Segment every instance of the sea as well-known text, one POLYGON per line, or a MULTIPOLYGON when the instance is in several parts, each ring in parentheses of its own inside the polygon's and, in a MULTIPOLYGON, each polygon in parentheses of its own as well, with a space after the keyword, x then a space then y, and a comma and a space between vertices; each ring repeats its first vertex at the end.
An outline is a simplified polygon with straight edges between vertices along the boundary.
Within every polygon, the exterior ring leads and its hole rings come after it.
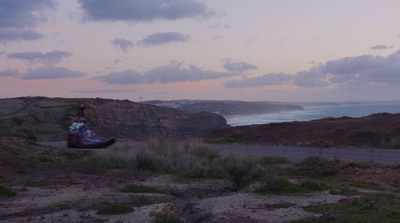
POLYGON ((299 121, 308 121, 325 118, 337 118, 345 116, 354 118, 366 116, 378 113, 400 113, 400 101, 396 101, 392 102, 360 102, 326 103, 322 104, 316 103, 308 103, 302 106, 305 110, 300 110, 285 112, 242 116, 227 118, 227 124, 234 126, 239 126, 257 124, 262 124, 286 122, 299 121))

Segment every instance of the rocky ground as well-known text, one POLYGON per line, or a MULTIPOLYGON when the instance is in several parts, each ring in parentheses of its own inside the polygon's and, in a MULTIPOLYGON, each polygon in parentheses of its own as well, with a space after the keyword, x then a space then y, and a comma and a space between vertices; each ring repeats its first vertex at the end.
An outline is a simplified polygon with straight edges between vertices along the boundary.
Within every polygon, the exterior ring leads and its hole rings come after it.
MULTIPOLYGON (((176 176, 121 170, 104 171, 84 162, 78 161, 84 157, 90 155, 88 151, 78 151, 60 150, 52 147, 42 146, 21 139, 9 138, 1 138, 0 145, 0 185, 15 192, 17 195, 0 195, 0 222, 157 222, 167 222, 164 216, 176 217, 186 222, 287 222, 324 217, 324 215, 308 211, 304 208, 311 205, 334 203, 349 196, 341 194, 335 195, 325 191, 306 193, 275 195, 267 195, 252 192, 251 186, 239 190, 233 183, 225 180, 211 179, 186 179, 176 176), (134 211, 123 214, 101 214, 99 210, 116 205, 122 205, 132 207, 134 211), (145 185, 151 188, 157 188, 157 192, 127 193, 120 190, 132 185, 145 185)), ((334 181, 328 178, 327 182, 331 185, 342 185, 351 182, 379 182, 380 191, 394 191, 398 185, 400 177, 400 169, 376 168, 365 170, 349 167, 340 171, 334 181)), ((290 167, 294 164, 285 164, 282 168, 290 167)), ((355 194, 351 196, 356 197, 360 195, 355 194)))

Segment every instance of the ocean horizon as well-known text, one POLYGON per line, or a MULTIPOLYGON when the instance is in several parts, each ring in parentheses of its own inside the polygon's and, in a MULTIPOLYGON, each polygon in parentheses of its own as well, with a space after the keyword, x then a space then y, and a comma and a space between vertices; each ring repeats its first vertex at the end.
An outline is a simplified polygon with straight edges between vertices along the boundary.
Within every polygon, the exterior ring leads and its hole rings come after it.
POLYGON ((394 102, 365 102, 343 103, 334 103, 323 105, 302 105, 305 110, 300 110, 276 113, 260 114, 255 115, 239 116, 227 118, 227 124, 234 126, 275 123, 283 122, 304 121, 308 121, 325 118, 337 118, 345 116, 355 118, 366 116, 378 113, 400 113, 400 101, 396 101, 394 102))

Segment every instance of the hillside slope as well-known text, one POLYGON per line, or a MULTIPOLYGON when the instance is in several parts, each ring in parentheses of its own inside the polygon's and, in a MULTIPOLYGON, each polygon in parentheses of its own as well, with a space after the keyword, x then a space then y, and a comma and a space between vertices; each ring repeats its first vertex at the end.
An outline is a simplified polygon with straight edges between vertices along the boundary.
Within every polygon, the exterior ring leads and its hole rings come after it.
POLYGON ((371 147, 400 148, 400 114, 390 114, 385 113, 371 115, 366 117, 356 118, 342 117, 344 118, 332 118, 301 122, 295 122, 277 123, 232 127, 215 131, 202 135, 201 137, 212 142, 223 142, 228 140, 238 143, 258 144, 281 145, 302 146, 329 147, 333 146, 338 147, 342 146, 371 147))

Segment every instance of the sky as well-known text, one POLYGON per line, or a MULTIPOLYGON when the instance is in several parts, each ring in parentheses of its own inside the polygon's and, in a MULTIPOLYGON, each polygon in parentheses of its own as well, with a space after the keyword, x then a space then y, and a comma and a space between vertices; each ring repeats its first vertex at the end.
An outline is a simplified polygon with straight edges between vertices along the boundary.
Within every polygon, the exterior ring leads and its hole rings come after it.
POLYGON ((283 101, 289 102, 308 101, 377 101, 400 100, 400 0, 338 0, 332 1, 310 0, 142 0, 0 0, 0 98, 27 96, 104 98, 117 99, 127 99, 132 101, 189 99, 208 100, 283 101))

